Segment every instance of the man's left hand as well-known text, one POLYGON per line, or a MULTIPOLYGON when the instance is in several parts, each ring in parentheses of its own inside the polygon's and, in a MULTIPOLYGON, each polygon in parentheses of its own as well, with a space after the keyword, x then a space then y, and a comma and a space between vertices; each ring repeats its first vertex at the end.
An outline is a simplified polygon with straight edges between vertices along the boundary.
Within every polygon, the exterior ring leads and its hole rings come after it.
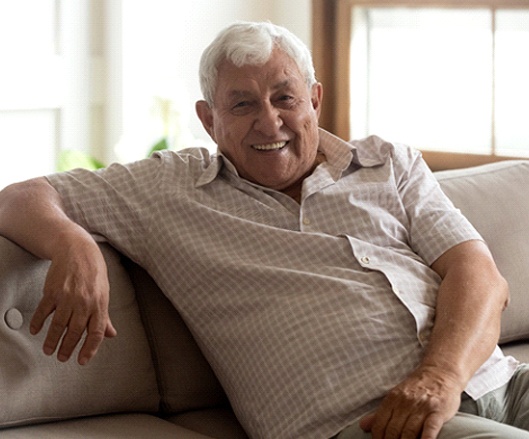
POLYGON ((421 366, 406 379, 390 391, 384 399, 377 411, 364 417, 360 422, 361 429, 372 433, 373 439, 436 439, 444 423, 451 419, 456 413, 460 405, 462 389, 458 379, 434 367, 421 366))

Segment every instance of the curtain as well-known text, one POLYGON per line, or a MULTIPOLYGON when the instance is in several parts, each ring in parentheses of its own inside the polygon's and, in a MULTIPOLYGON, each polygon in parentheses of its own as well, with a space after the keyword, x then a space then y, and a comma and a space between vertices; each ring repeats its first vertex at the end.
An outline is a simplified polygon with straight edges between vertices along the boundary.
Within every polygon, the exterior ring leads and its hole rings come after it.
POLYGON ((312 8, 313 12, 312 46, 317 78, 323 85, 323 98, 322 113, 320 119, 320 125, 324 128, 345 139, 349 138, 349 56, 350 8, 347 1, 337 0, 313 0, 312 8))

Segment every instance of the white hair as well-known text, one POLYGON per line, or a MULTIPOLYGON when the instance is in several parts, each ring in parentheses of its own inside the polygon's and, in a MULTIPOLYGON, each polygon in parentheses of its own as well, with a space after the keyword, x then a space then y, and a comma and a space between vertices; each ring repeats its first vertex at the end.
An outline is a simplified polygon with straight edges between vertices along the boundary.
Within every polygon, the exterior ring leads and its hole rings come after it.
POLYGON ((238 67, 245 65, 261 65, 268 61, 274 48, 278 48, 286 53, 291 59, 295 61, 300 71, 305 77, 308 86, 310 87, 316 83, 315 73, 311 53, 305 44, 296 36, 288 30, 282 27, 274 25, 268 22, 238 22, 229 26, 219 33, 215 39, 204 51, 201 58, 199 72, 200 84, 203 98, 212 106, 216 87, 218 74, 218 67, 223 61, 228 60, 238 67))

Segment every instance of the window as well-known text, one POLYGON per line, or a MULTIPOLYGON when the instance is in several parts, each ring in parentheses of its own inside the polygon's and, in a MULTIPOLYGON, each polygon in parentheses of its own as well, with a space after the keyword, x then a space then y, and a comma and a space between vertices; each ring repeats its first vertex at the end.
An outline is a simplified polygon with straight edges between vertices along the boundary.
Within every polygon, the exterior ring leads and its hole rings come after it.
POLYGON ((0 2, 0 56, 3 60, 0 87, 0 142, 1 146, 0 169, 0 188, 10 182, 53 170, 54 166, 54 157, 57 146, 55 133, 57 129, 58 85, 56 80, 60 61, 58 55, 55 34, 57 16, 53 0, 20 0, 15 2, 0 2), (31 14, 26 13, 31 10, 31 14))
POLYGON ((18 0, 0 2, 0 57, 2 61, 2 71, 0 77, 0 189, 10 183, 56 171, 60 150, 73 149, 96 155, 105 138, 104 107, 106 97, 103 90, 105 83, 102 36, 104 4, 102 0, 18 0))
MULTIPOLYGON (((487 157, 529 157, 529 132, 527 104, 529 93, 529 1, 518 1, 516 5, 501 1, 461 1, 455 7, 453 2, 436 2, 418 1, 412 4, 395 1, 365 1, 335 0, 331 10, 322 11, 326 30, 332 21, 339 31, 330 37, 336 49, 332 60, 327 53, 326 59, 336 70, 321 79, 333 83, 335 106, 325 108, 336 122, 327 117, 326 123, 344 137, 357 138, 372 134, 409 144, 425 151, 464 153, 487 157)), ((323 62, 315 41, 315 62, 323 62)))

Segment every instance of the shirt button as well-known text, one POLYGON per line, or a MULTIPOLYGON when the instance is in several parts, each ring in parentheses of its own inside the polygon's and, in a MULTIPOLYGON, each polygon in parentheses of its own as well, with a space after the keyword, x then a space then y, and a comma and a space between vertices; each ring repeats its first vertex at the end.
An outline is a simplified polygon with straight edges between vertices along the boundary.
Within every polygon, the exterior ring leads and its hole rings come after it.
POLYGON ((306 218, 303 219, 303 224, 306 225, 310 225, 311 223, 310 219, 306 218))
POLYGON ((361 258, 361 262, 367 265, 370 263, 370 258, 368 256, 364 256, 361 258))

